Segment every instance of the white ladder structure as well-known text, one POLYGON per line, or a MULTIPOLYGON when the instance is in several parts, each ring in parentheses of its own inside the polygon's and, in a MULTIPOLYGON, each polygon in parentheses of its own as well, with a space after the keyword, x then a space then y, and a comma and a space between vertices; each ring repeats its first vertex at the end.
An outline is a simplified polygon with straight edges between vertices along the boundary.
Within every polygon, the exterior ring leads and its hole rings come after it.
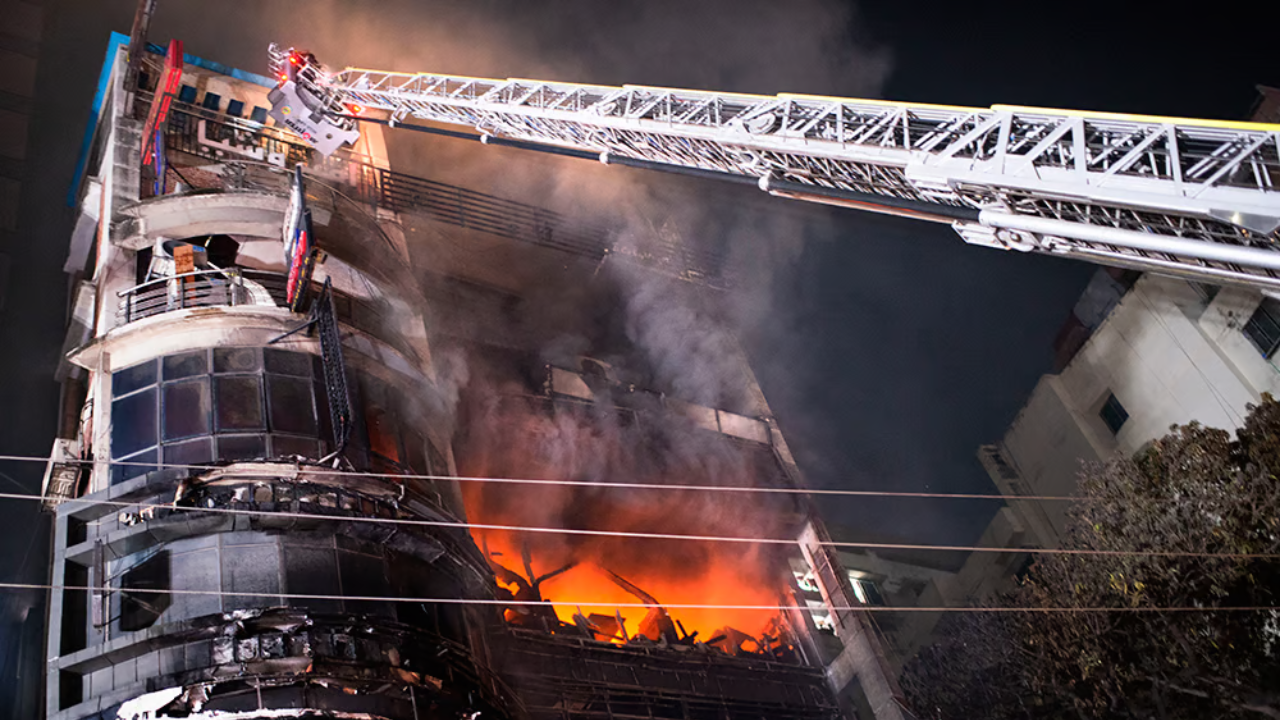
POLYGON ((1242 284, 1280 292, 1280 125, 1155 117, 1008 106, 974 108, 787 94, 761 96, 638 86, 614 87, 528 80, 398 73, 350 68, 331 75, 307 56, 271 46, 272 70, 315 95, 332 114, 401 124, 411 119, 476 129, 482 140, 514 141, 564 149, 612 163, 751 179, 773 195, 948 222, 968 243, 1081 258, 1098 263, 1170 274, 1215 284, 1242 284))

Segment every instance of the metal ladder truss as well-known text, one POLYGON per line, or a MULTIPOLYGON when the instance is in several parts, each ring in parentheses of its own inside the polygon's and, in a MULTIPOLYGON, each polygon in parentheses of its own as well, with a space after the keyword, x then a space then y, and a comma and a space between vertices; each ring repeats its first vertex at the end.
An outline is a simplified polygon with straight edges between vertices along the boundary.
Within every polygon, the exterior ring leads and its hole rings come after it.
MULTIPOLYGON (((999 248, 1072 256, 1106 264, 1178 275, 1216 284, 1242 284, 1280 291, 1280 125, 1156 117, 1009 106, 975 108, 787 94, 764 96, 638 86, 616 87, 519 79, 489 79, 419 73, 399 73, 351 68, 332 74, 312 66, 295 75, 312 93, 356 116, 381 111, 394 125, 413 119, 475 129, 482 135, 590 152, 606 162, 676 170, 705 171, 752 179, 773 195, 948 222, 967 242, 999 248)), ((271 60, 277 74, 292 52, 272 47, 271 60)))

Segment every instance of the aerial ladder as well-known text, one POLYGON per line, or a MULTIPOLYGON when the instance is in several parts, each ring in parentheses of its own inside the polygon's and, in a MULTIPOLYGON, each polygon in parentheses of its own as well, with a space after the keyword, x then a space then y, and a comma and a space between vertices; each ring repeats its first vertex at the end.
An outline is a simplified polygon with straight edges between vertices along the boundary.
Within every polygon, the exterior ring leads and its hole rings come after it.
POLYGON ((968 244, 1078 258, 1101 264, 1161 273, 1213 284, 1241 284, 1280 294, 1280 124, 1171 118, 999 105, 980 108, 789 94, 766 96, 628 85, 619 87, 519 79, 494 79, 349 68, 330 73, 308 53, 271 46, 269 63, 280 84, 271 92, 272 116, 327 154, 357 136, 356 122, 371 121, 596 159, 600 162, 746 181, 775 196, 901 215, 950 224, 968 244))

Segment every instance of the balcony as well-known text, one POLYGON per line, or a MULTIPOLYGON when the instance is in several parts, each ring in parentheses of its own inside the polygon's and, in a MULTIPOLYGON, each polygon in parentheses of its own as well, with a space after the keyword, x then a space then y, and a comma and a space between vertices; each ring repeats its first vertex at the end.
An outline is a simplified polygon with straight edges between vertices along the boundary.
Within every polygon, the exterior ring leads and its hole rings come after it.
POLYGON ((250 306, 287 308, 286 292, 287 278, 284 274, 238 268, 203 270, 150 281, 119 292, 120 301, 117 313, 117 326, 172 311, 203 307, 235 307, 250 306))

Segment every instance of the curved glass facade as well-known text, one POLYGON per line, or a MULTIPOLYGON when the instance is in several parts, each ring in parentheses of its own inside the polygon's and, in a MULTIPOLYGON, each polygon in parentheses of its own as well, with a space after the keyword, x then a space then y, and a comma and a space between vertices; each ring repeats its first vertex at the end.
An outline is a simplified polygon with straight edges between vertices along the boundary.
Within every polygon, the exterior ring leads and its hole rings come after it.
POLYGON ((129 463, 112 467, 112 485, 155 469, 155 464, 197 464, 233 460, 318 458, 328 451, 329 415, 318 356, 272 348, 224 347, 196 350, 149 360, 112 373, 112 460, 129 463))
MULTIPOLYGON (((311 354, 268 347, 222 347, 189 351, 146 361, 114 372, 112 378, 111 460, 125 463, 113 466, 111 484, 116 484, 154 470, 159 464, 176 465, 255 460, 315 460, 332 451, 332 428, 320 357, 311 354)), ((350 386, 356 425, 345 454, 356 469, 395 474, 447 474, 445 457, 414 422, 410 400, 386 382, 365 374, 355 374, 350 386)))

